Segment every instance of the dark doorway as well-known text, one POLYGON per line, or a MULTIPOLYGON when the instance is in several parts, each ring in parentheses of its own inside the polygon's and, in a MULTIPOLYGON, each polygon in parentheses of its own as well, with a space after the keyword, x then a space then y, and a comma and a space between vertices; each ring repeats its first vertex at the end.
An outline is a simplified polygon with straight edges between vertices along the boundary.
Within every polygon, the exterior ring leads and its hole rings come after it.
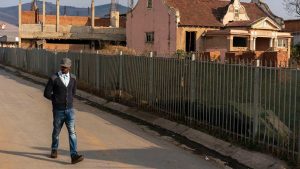
POLYGON ((192 52, 196 51, 196 32, 186 32, 186 52, 192 52))
POLYGON ((256 40, 256 51, 267 51, 270 47, 270 38, 268 38, 258 37, 256 40))

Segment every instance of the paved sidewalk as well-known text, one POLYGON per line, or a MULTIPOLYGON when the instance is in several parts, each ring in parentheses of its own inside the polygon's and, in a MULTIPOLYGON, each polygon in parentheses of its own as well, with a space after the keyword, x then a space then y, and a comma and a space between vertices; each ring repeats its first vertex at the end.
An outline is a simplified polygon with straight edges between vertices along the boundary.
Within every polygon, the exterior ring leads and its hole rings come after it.
POLYGON ((86 158, 84 162, 74 165, 70 165, 67 131, 64 126, 61 135, 61 141, 58 159, 50 159, 49 156, 51 139, 52 123, 52 118, 51 105, 49 101, 43 98, 42 94, 43 87, 24 80, 13 75, 7 73, 0 68, 0 169, 28 169, 73 168, 82 168, 86 169, 91 168, 116 169, 135 168, 142 169, 146 168, 167 169, 216 169, 223 168, 220 164, 210 161, 206 161, 203 157, 196 155, 177 146, 166 139, 161 138, 157 133, 153 132, 146 127, 138 125, 92 107, 79 100, 75 100, 75 104, 77 123, 78 146, 80 153, 84 154, 86 158))

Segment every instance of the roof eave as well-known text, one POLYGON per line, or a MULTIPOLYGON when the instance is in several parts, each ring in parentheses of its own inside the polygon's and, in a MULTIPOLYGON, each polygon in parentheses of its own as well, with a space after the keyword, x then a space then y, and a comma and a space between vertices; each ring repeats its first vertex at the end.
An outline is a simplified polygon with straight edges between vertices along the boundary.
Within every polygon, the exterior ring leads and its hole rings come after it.
POLYGON ((200 27, 207 28, 221 28, 224 26, 218 26, 204 25, 187 25, 179 24, 178 27, 193 27, 202 28, 200 27))

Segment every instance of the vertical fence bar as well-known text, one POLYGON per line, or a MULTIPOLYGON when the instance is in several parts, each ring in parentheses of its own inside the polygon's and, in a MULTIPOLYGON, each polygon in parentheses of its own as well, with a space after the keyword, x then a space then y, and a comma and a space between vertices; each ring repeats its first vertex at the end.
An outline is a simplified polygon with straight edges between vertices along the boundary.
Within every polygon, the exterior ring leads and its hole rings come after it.
MULTIPOLYGON (((295 89, 295 103, 296 101, 295 106, 295 116, 294 118, 295 120, 298 119, 297 123, 298 121, 298 154, 297 163, 299 169, 300 167, 300 119, 299 115, 300 117, 300 113, 299 111, 297 115, 296 111, 297 113, 297 95, 299 91, 297 91, 297 89, 299 90, 298 71, 300 71, 296 69, 296 73, 294 74, 296 74, 295 83, 296 81, 295 86, 296 84, 295 89), (298 114, 298 118, 297 116, 298 114)), ((296 132, 296 131, 297 130, 293 131, 296 132)))
MULTIPOLYGON (((100 58, 98 54, 97 53, 96 58, 96 71, 95 75, 96 77, 95 76, 96 82, 96 89, 99 90, 100 88, 100 83, 99 85, 100 81, 100 66, 99 61, 100 63, 100 58)), ((98 53, 98 51, 96 52, 98 53)))
POLYGON ((122 96, 123 83, 122 79, 123 81, 123 63, 124 65, 123 60, 123 52, 121 51, 119 55, 119 87, 118 85, 119 91, 119 98, 123 97, 122 96))
POLYGON ((298 116, 298 152, 297 163, 297 167, 300 168, 300 119, 298 116))
POLYGON ((253 141, 257 135, 258 129, 258 123, 259 103, 258 104, 259 98, 259 71, 260 61, 258 60, 257 59, 256 63, 254 79, 254 85, 253 83, 254 87, 254 94, 253 101, 254 105, 253 124, 253 141))
POLYGON ((195 104, 195 96, 196 92, 195 88, 196 84, 195 85, 196 81, 196 74, 195 61, 196 57, 195 59, 195 54, 192 54, 192 61, 189 63, 191 64, 190 71, 191 69, 190 76, 190 99, 189 104, 190 102, 189 107, 189 113, 190 125, 193 119, 194 122, 195 120, 194 114, 192 117, 193 109, 195 108, 193 108, 195 104))
POLYGON ((148 70, 149 68, 149 96, 148 101, 149 99, 149 105, 153 106, 153 81, 154 67, 153 54, 154 53, 150 52, 149 66, 148 70))

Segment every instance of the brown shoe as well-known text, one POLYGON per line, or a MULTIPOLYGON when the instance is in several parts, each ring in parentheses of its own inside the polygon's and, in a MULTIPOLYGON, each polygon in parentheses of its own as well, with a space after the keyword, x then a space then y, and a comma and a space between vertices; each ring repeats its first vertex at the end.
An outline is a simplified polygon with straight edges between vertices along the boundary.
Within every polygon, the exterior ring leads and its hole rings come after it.
POLYGON ((75 164, 84 160, 84 159, 83 155, 79 155, 77 154, 71 157, 71 163, 74 164, 75 164))
POLYGON ((53 158, 57 158, 57 150, 52 150, 51 153, 50 157, 53 158))

